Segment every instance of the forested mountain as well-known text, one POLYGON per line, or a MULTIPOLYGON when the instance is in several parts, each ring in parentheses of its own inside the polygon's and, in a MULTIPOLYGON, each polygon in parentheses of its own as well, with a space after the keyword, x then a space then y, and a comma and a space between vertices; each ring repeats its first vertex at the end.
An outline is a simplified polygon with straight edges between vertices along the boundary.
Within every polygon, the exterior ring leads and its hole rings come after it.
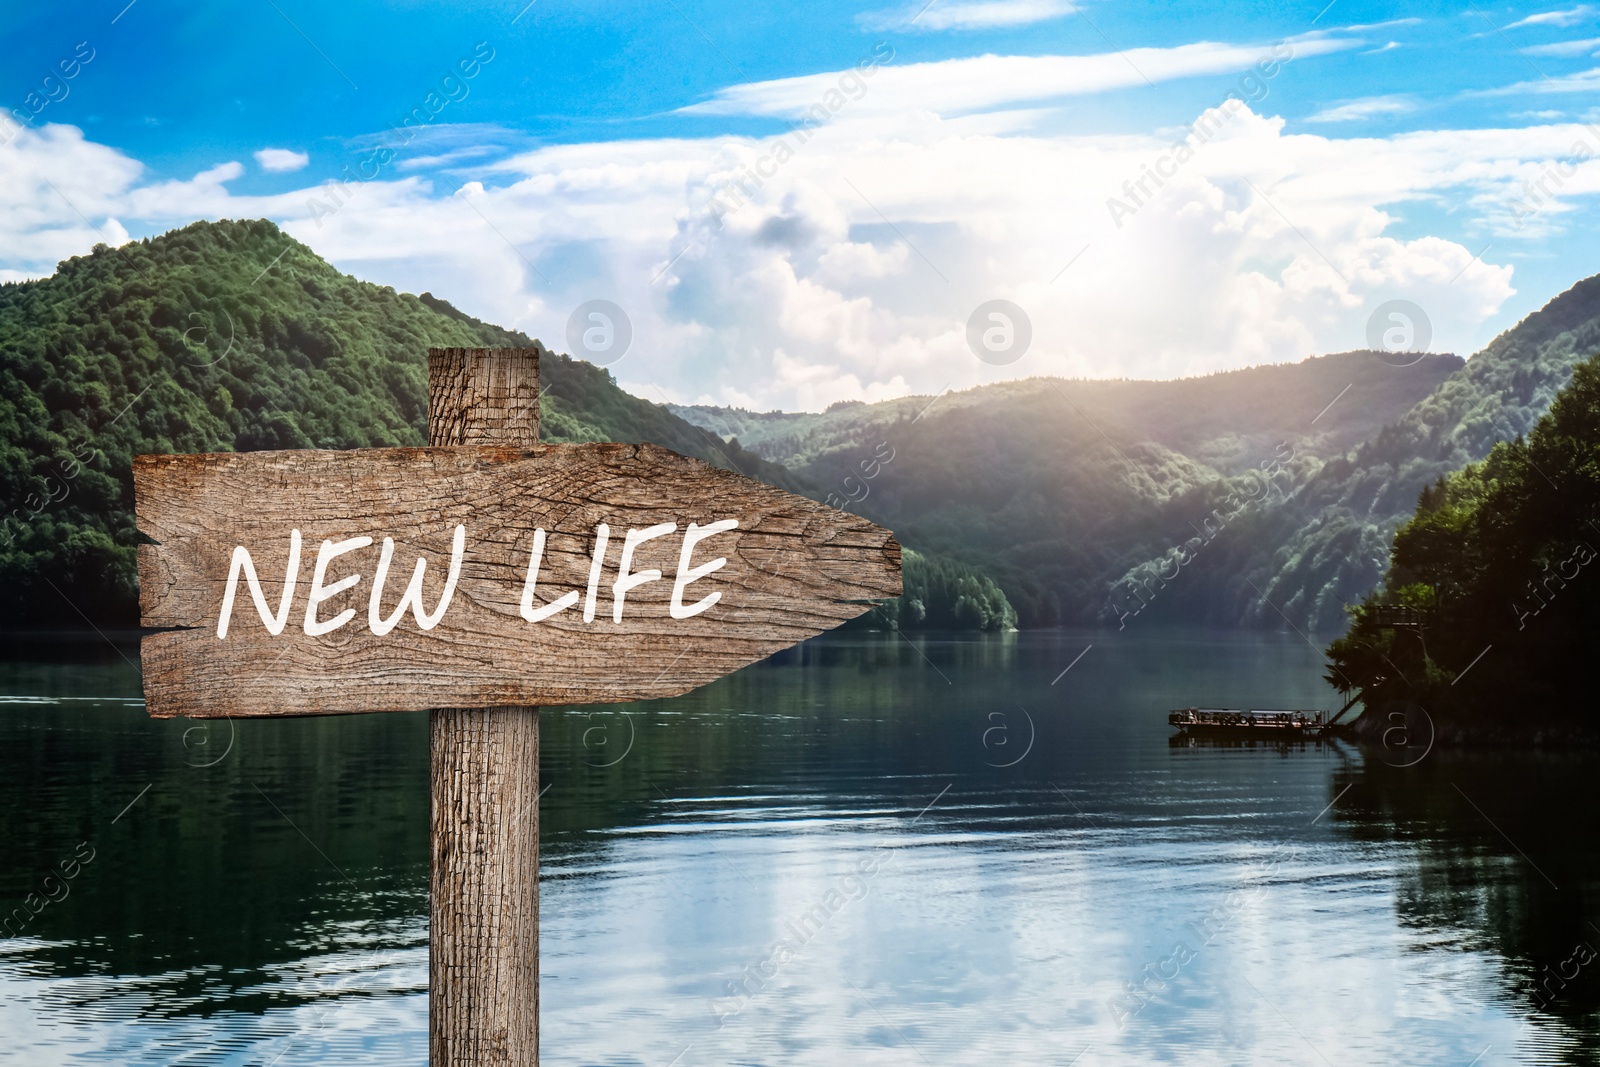
MULTIPOLYGON (((130 462, 134 454, 293 448, 342 448, 426 444, 426 351, 431 346, 535 346, 532 339, 479 321, 426 294, 418 298, 345 276, 267 221, 198 223, 173 233, 67 260, 49 279, 0 285, 0 609, 6 624, 131 625, 137 618, 130 462)), ((804 486, 787 472, 621 390, 602 369, 545 351, 542 355, 542 438, 547 441, 650 441, 790 489, 804 486)))
POLYGON ((1427 398, 1349 454, 1289 480, 1286 499, 1272 507, 1249 511, 1218 536, 1194 570, 1162 593, 1173 616, 1228 625, 1277 623, 1280 611, 1301 627, 1336 633, 1346 625, 1345 606, 1357 602, 1381 581, 1394 531, 1410 514, 1423 488, 1468 463, 1484 459, 1496 444, 1528 432, 1571 378, 1575 365, 1600 351, 1600 279, 1585 279, 1494 340, 1427 398))
POLYGON ((1190 522, 1201 522, 1249 471, 1290 456, 1276 482, 1281 490, 1401 416, 1463 365, 1454 355, 1426 356, 1411 366, 1396 367, 1376 353, 1355 352, 1176 381, 1068 381, 1042 378, 1003 383, 950 395, 836 406, 821 414, 798 415, 681 407, 674 410, 813 481, 847 506, 896 530, 907 545, 965 562, 994 577, 1016 607, 1023 627, 1090 622, 1105 616, 1114 580, 1195 535, 1190 522))
POLYGON ((1428 356, 1413 364, 1386 354, 1356 352, 1171 382, 1027 380, 948 395, 836 406, 820 414, 763 413, 683 406, 676 412, 810 479, 850 507, 899 531, 907 544, 963 561, 994 577, 1018 609, 1022 626, 1159 618, 1224 626, 1283 625, 1338 633, 1347 624, 1345 609, 1379 584, 1391 538, 1425 486, 1531 428, 1582 359, 1600 350, 1599 277, 1579 283, 1464 362, 1453 356, 1428 356))
POLYGON ((1350 632, 1331 646, 1329 681, 1345 692, 1359 692, 1367 709, 1383 717, 1420 705, 1448 735, 1490 738, 1554 731, 1552 738, 1581 734, 1600 736, 1584 665, 1600 600, 1600 579, 1593 572, 1600 545, 1600 359, 1579 364, 1569 385, 1527 436, 1494 445, 1487 459, 1441 478, 1422 493, 1413 516, 1398 530, 1383 589, 1357 607, 1350 632), (1470 685, 1455 685, 1470 674, 1470 685))

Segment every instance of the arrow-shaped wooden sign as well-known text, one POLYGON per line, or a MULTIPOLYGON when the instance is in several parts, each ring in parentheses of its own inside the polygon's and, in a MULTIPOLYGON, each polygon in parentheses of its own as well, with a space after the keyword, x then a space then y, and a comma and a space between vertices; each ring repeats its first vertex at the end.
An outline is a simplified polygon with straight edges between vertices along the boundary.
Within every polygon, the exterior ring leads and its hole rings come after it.
POLYGON ((863 613, 872 600, 900 595, 900 547, 888 532, 852 515, 651 445, 538 445, 538 351, 439 348, 430 355, 430 448, 142 456, 134 461, 137 526, 156 543, 139 547, 142 622, 158 632, 142 643, 146 703, 152 716, 270 716, 431 709, 430 1050, 433 1067, 532 1067, 538 1062, 538 705, 626 701, 682 693, 863 613))
POLYGON ((244 716, 621 702, 680 694, 848 620, 900 591, 900 550, 890 533, 863 519, 652 445, 586 444, 515 448, 472 447, 142 456, 133 465, 139 529, 157 543, 139 548, 142 619, 146 627, 187 627, 146 639, 142 653, 151 715, 244 716))

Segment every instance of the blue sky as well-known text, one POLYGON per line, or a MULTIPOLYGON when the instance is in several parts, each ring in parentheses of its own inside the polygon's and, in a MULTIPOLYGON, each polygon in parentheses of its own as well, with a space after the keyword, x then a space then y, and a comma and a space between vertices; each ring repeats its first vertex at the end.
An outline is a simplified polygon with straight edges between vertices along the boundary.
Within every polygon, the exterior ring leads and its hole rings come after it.
POLYGON ((0 278, 36 277, 97 242, 158 233, 196 218, 268 216, 345 270, 373 281, 435 294, 563 349, 572 311, 593 298, 616 302, 633 321, 633 348, 612 367, 622 383, 648 397, 809 408, 847 397, 877 398, 1041 373, 1167 377, 1363 346, 1371 313, 1389 299, 1412 300, 1429 316, 1436 348, 1469 352, 1573 282, 1600 271, 1593 206, 1600 179, 1600 9, 1585 5, 1425 4, 1404 12, 1349 0, 1298 5, 981 0, 776 6, 685 0, 468 4, 118 1, 6 10, 0 103, 28 122, 0 151, 0 278), (1033 340, 1021 359, 999 365, 974 358, 966 339, 968 314, 988 299, 1013 300, 1031 319, 1033 340), (1179 159, 1173 146, 1204 113, 1217 131, 1179 159), (424 117, 403 144, 393 130, 409 112, 424 117), (341 176, 364 178, 331 193, 318 187, 341 176))

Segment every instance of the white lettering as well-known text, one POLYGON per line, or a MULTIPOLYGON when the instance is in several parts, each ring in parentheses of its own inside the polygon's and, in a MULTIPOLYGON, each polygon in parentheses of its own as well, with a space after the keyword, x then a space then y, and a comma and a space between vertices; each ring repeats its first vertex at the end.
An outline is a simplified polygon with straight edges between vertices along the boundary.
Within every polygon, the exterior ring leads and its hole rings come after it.
POLYGON ((331 632, 349 622, 355 615, 355 609, 349 608, 328 621, 317 621, 316 614, 318 605, 358 583, 361 576, 357 574, 349 575, 325 587, 323 586, 328 564, 336 557, 372 544, 373 540, 369 535, 336 542, 325 539, 320 545, 303 624, 304 632, 310 636, 318 636, 331 632))
MULTIPOLYGON (((453 532, 450 561, 436 605, 430 613, 424 606, 424 586, 429 560, 419 555, 407 584, 393 608, 385 613, 384 596, 396 552, 395 539, 384 535, 367 605, 367 621, 372 634, 382 636, 394 631, 409 609, 421 631, 434 630, 451 605, 463 571, 466 542, 466 527, 458 523, 453 532)), ((275 637, 283 633, 293 608, 303 548, 302 531, 293 529, 283 588, 274 613, 247 548, 239 544, 233 552, 217 625, 218 639, 227 638, 242 577, 266 630, 275 637)), ((586 592, 570 590, 545 603, 535 604, 548 536, 546 529, 536 527, 520 601, 520 617, 531 623, 543 622, 583 601, 583 620, 588 623, 595 621, 611 532, 608 523, 596 524, 586 592)), ((320 541, 303 616, 303 631, 310 637, 322 636, 343 627, 358 615, 353 606, 330 618, 318 618, 320 607, 359 584, 363 576, 357 571, 329 581, 330 565, 339 557, 375 544, 373 535, 320 541)), ((678 621, 702 614, 720 602, 722 591, 712 591, 692 604, 684 604, 687 587, 726 566, 725 555, 694 565, 695 550, 701 542, 740 527, 737 519, 723 519, 704 526, 690 522, 683 537, 669 603, 669 617, 678 621)), ((613 623, 621 624, 628 594, 646 584, 664 579, 661 568, 634 569, 636 554, 642 545, 678 532, 678 522, 666 522, 626 531, 616 575, 610 584, 613 623)))
POLYGON ((712 573, 725 565, 726 557, 720 557, 697 567, 690 567, 694 547, 702 540, 738 527, 738 519, 716 521, 703 527, 691 522, 685 534, 669 609, 672 619, 687 619, 708 610, 720 600, 721 592, 715 591, 693 605, 685 607, 682 600, 684 591, 689 584, 712 573))
POLYGON ((550 603, 538 609, 533 608, 533 598, 547 534, 543 528, 536 528, 533 546, 521 601, 521 616, 528 621, 536 623, 572 606, 578 602, 580 595, 578 591, 572 590, 550 603))
POLYGON ((630 574, 630 569, 634 552, 639 544, 674 532, 677 528, 677 523, 661 523, 642 530, 630 529, 626 536, 619 566, 619 574, 613 585, 614 609, 614 623, 620 623, 623 611, 624 599, 627 591, 645 583, 658 580, 663 576, 659 569, 649 569, 630 574))
POLYGON ((249 552, 244 546, 235 546, 217 628, 217 637, 222 640, 227 635, 241 571, 244 575, 251 595, 259 614, 269 633, 275 636, 281 634, 286 624, 298 575, 302 540, 300 530, 294 529, 291 533, 289 561, 279 608, 275 616, 270 611, 249 552))
POLYGON ((460 574, 464 552, 465 530, 463 525, 457 525, 454 532, 451 560, 445 585, 436 609, 430 614, 424 611, 422 600, 426 559, 419 557, 411 579, 392 615, 386 620, 381 617, 381 600, 389 566, 394 552, 393 538, 385 537, 369 603, 369 626, 373 633, 381 636, 393 630, 403 616, 408 603, 420 628, 426 632, 438 624, 451 600, 460 574))
POLYGON ((609 537, 609 526, 601 522, 596 529, 596 540, 589 577, 583 618, 585 622, 592 622, 595 616, 596 598, 600 575, 609 537))

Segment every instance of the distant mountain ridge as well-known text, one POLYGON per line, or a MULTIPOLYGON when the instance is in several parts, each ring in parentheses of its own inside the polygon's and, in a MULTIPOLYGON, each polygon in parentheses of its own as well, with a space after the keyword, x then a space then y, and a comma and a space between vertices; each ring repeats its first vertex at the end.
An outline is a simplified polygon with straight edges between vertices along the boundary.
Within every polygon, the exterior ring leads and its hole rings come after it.
POLYGON ((845 505, 895 529, 907 545, 963 562, 994 577, 1014 604, 1023 627, 1107 621, 1108 597, 1114 582, 1195 535, 1193 529, 1248 471, 1294 445, 1282 485, 1302 483, 1324 464, 1380 432, 1463 368, 1461 358, 1430 354, 1399 368, 1385 353, 1353 352, 1172 381, 1026 379, 935 397, 913 397, 873 404, 843 404, 815 414, 763 413, 679 405, 674 412, 804 476, 845 505))
POLYGON ((1411 514, 1422 488, 1531 429, 1583 359, 1600 351, 1600 277, 1574 285, 1464 362, 1455 356, 1429 355, 1410 365, 1385 353, 1353 352, 1168 382, 1025 379, 942 396, 834 406, 824 413, 764 413, 677 405, 674 412, 820 485, 848 506, 899 531, 906 544, 964 562, 994 577, 1016 606, 1023 627, 1072 623, 1128 624, 1129 616, 1223 626, 1292 626, 1336 634, 1346 626, 1346 608, 1379 586, 1394 530, 1411 514), (1256 495, 1249 471, 1275 463, 1272 492, 1256 495))
POLYGON ((1316 431, 1308 445, 1319 455, 1335 455, 1359 444, 1428 394, 1466 361, 1449 354, 1425 354, 1412 366, 1394 367, 1386 353, 1349 352, 1188 378, 1164 380, 1034 378, 1005 382, 937 397, 917 396, 875 403, 844 402, 821 413, 764 412, 696 405, 668 405, 681 417, 726 438, 737 437, 750 452, 800 471, 830 452, 859 445, 869 429, 913 415, 965 406, 1003 406, 1020 395, 1043 389, 1064 390, 1085 416, 1104 429, 1116 427, 1220 470, 1234 470, 1290 432, 1299 435, 1313 423, 1316 431), (1379 368, 1395 373, 1390 377, 1376 376, 1379 368), (1270 396, 1272 410, 1261 407, 1270 396))
POLYGON ((1466 464, 1483 460, 1499 441, 1514 441, 1530 431, 1571 380, 1575 367, 1600 350, 1600 276, 1581 281, 1493 341, 1417 405, 1348 454, 1334 458, 1303 479, 1296 477, 1287 497, 1229 527, 1208 550, 1192 578, 1172 583, 1163 612, 1173 618, 1227 625, 1276 624, 1285 618, 1304 628, 1338 633, 1346 626, 1346 610, 1381 583, 1394 531, 1413 513, 1423 488, 1466 464))

